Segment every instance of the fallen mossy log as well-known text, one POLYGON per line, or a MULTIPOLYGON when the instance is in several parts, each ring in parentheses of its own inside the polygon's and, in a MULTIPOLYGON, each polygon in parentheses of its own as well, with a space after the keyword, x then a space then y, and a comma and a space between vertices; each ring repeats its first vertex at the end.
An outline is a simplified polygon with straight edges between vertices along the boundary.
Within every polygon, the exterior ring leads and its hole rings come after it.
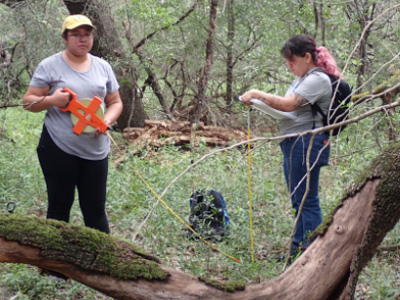
POLYGON ((29 216, 20 216, 13 214, 5 215, 1 213, 0 224, 0 236, 8 241, 16 241, 20 244, 33 247, 39 249, 39 253, 42 258, 48 260, 56 259, 94 273, 104 273, 117 278, 128 279, 146 278, 150 280, 165 280, 169 274, 159 268, 159 260, 155 257, 147 253, 143 250, 131 244, 116 239, 99 231, 84 227, 71 226, 64 222, 53 220, 47 220, 40 218, 29 216), (126 264, 127 261, 132 263, 126 264))
POLYGON ((150 255, 130 244, 119 241, 97 231, 82 227, 73 227, 63 223, 31 217, 0 215, 0 261, 5 262, 29 264, 59 272, 117 299, 125 300, 138 299, 180 299, 184 300, 205 299, 215 299, 248 300, 257 299, 280 300, 314 300, 353 299, 356 285, 361 270, 374 255, 387 232, 393 228, 400 218, 400 143, 392 145, 376 158, 353 185, 347 190, 342 200, 325 223, 318 229, 316 240, 284 273, 272 280, 261 284, 247 286, 243 291, 227 292, 209 285, 212 281, 203 281, 182 272, 163 267, 150 255))
MULTIPOLYGON (((357 104, 363 103, 365 101, 371 98, 371 97, 379 94, 381 96, 379 97, 384 97, 388 94, 391 94, 392 99, 396 94, 400 92, 399 88, 399 84, 400 70, 396 72, 388 79, 388 80, 380 84, 372 90, 357 94, 352 96, 352 101, 357 104)), ((384 101, 387 104, 392 102, 390 102, 384 101)))

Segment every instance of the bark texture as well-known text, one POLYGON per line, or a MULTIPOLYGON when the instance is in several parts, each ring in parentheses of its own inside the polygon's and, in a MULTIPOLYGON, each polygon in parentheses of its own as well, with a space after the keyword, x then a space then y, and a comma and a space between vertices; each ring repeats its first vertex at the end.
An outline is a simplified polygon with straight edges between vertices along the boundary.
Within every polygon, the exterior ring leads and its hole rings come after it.
POLYGON ((73 279, 81 282, 117 299, 129 300, 134 299, 183 299, 188 300, 197 299, 266 300, 353 299, 355 287, 361 270, 373 256, 387 232, 393 228, 400 218, 400 143, 392 145, 371 163, 369 168, 360 175, 359 180, 348 189, 343 199, 332 213, 325 224, 320 227, 316 240, 286 271, 276 278, 262 284, 247 286, 245 290, 229 293, 215 288, 190 275, 160 266, 157 259, 132 245, 117 240, 91 229, 73 227, 61 222, 30 217, 19 217, 11 215, 0 215, 0 261, 30 264, 59 272, 73 279))

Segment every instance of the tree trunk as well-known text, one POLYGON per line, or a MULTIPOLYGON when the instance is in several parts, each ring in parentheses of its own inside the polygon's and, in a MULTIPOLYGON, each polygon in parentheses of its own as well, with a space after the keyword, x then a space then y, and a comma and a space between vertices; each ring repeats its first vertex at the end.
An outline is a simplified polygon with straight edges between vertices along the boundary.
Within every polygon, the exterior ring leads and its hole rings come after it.
MULTIPOLYGON (((362 87, 369 65, 367 49, 368 51, 368 38, 371 32, 372 27, 369 27, 364 36, 361 37, 361 42, 359 48, 359 54, 360 64, 357 71, 357 88, 362 87)), ((369 4, 368 2, 364 2, 358 11, 359 17, 360 28, 362 29, 366 28, 367 24, 373 20, 374 20, 375 7, 376 5, 375 3, 369 4)))
POLYGON ((199 90, 197 94, 194 115, 192 119, 193 123, 198 124, 201 118, 203 104, 206 100, 206 92, 208 84, 208 79, 211 69, 213 62, 214 39, 216 22, 217 12, 218 0, 211 0, 210 16, 209 27, 209 33, 207 41, 206 50, 206 62, 203 71, 203 73, 198 85, 199 86, 199 90))
POLYGON ((91 53, 101 57, 112 57, 120 61, 117 68, 113 68, 120 83, 120 93, 124 106, 122 113, 117 122, 118 128, 122 130, 127 127, 143 127, 145 119, 147 118, 142 101, 142 94, 137 87, 136 71, 130 66, 123 63, 125 55, 122 44, 116 28, 108 2, 95 0, 63 0, 66 6, 71 14, 84 14, 90 17, 96 29, 96 33, 93 47, 91 53))
POLYGON ((234 4, 234 0, 228 0, 227 5, 228 30, 227 39, 228 37, 227 56, 227 70, 226 93, 226 105, 229 106, 232 104, 233 94, 233 70, 234 66, 233 55, 233 50, 235 38, 235 21, 234 4))
POLYGON ((325 34, 326 29, 325 24, 324 9, 323 2, 321 2, 320 5, 320 13, 319 17, 321 22, 321 35, 322 45, 326 45, 325 34))
POLYGON ((353 299, 356 285, 361 270, 373 256, 387 232, 393 228, 400 218, 400 142, 391 146, 373 161, 368 169, 361 174, 359 181, 352 185, 341 202, 333 212, 327 222, 316 232, 317 238, 305 252, 292 264, 288 270, 273 280, 261 284, 248 286, 245 290, 229 293, 215 288, 190 275, 162 267, 158 264, 157 259, 132 245, 116 240, 105 234, 89 228, 69 226, 62 222, 31 217, 20 217, 13 215, 0 215, 0 261, 29 264, 56 271, 117 299, 125 300, 138 299, 186 299, 218 299, 247 300, 258 299, 281 300, 314 300, 353 299))

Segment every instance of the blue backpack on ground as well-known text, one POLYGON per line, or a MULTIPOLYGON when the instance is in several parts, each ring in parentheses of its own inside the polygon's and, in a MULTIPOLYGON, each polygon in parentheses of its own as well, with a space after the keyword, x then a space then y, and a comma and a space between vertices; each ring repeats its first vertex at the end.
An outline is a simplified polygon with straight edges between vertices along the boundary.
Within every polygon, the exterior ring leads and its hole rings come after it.
POLYGON ((224 198, 219 192, 213 189, 209 190, 203 189, 199 189, 190 196, 190 212, 189 221, 192 228, 203 237, 209 239, 213 238, 219 240, 229 235, 230 223, 224 198))

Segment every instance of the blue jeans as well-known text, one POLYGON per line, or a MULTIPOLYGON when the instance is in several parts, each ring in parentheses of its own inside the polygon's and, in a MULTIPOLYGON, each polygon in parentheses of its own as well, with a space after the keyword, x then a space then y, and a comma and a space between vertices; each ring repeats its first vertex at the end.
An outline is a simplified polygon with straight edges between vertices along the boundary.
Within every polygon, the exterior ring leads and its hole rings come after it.
MULTIPOLYGON (((307 235, 315 230, 322 221, 322 216, 320 206, 320 201, 318 193, 320 168, 328 164, 330 149, 328 137, 325 133, 315 136, 311 150, 310 157, 310 181, 309 190, 299 219, 296 227, 291 250, 294 256, 301 245, 306 247, 309 243, 307 239, 307 235), (311 168, 315 162, 315 167, 311 168)), ((306 191, 307 179, 305 176, 307 173, 307 156, 311 135, 300 137, 288 138, 282 141, 280 145, 284 157, 283 164, 285 177, 289 191, 291 195, 292 207, 296 210, 295 217, 296 218, 304 195, 306 191), (301 180, 301 185, 297 186, 301 180)))

